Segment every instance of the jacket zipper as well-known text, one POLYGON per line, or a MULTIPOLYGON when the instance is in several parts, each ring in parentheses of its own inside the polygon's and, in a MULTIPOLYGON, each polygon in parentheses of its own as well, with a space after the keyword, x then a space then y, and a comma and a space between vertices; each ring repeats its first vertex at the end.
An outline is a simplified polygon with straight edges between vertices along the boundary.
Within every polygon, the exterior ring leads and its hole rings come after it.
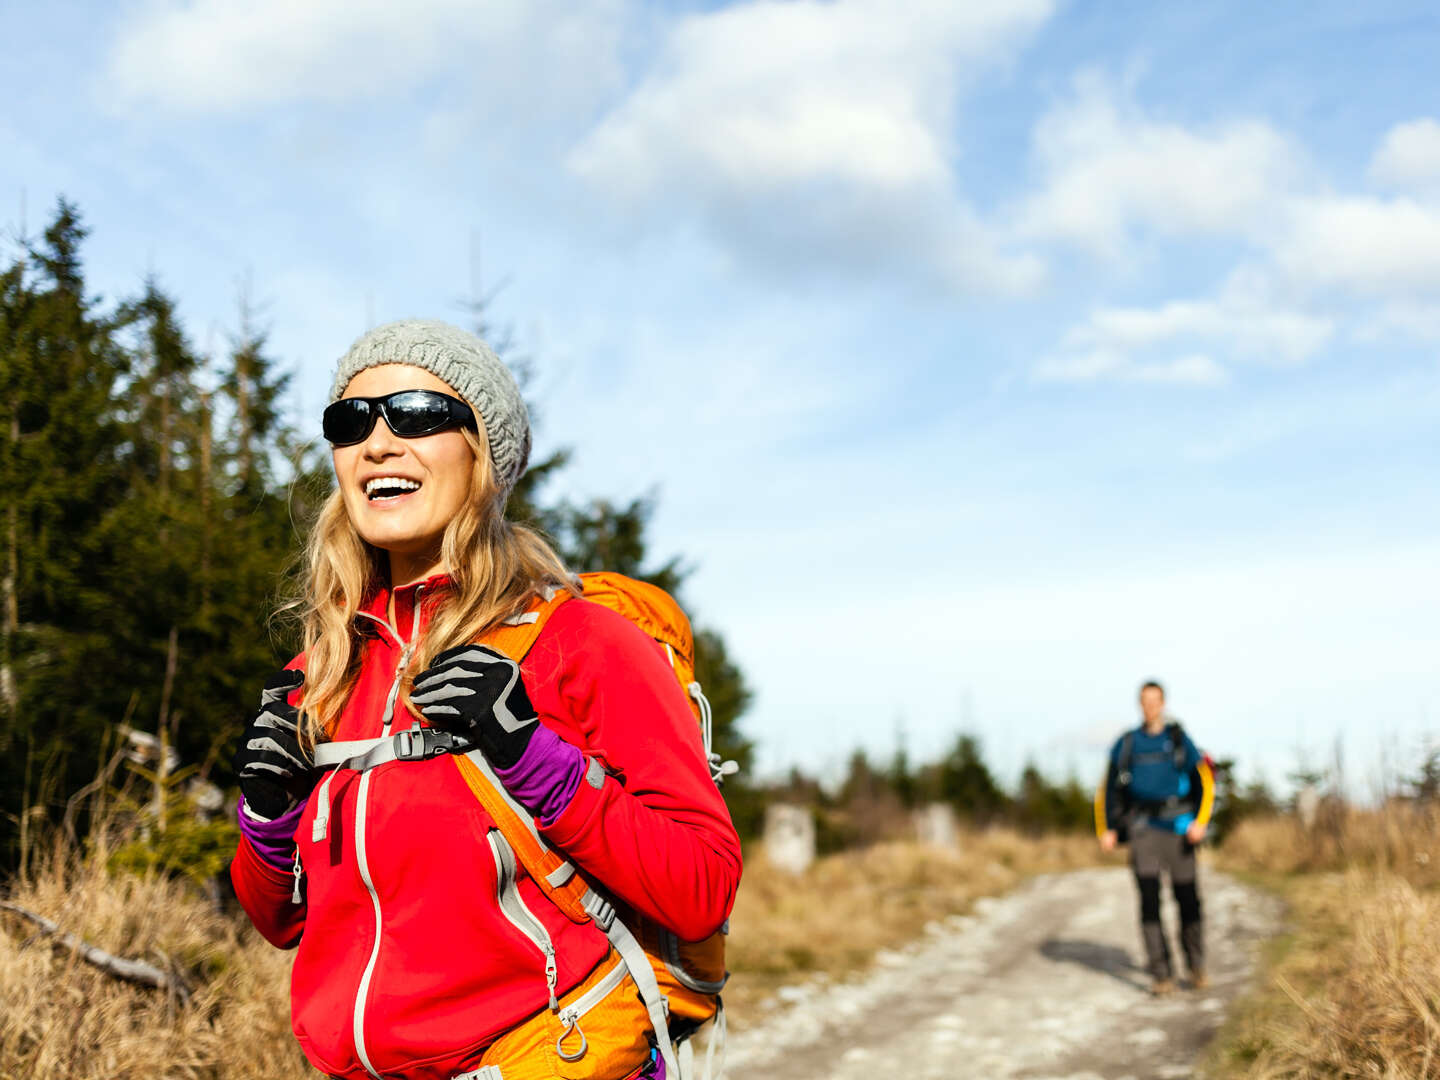
POLYGON ((367 771, 362 776, 357 797, 355 840, 357 869, 371 899, 375 920, 374 942, 371 953, 358 984, 353 1015, 353 1034, 357 1055, 365 1069, 377 1080, 382 1080, 368 1055, 364 1034, 364 1013, 365 1001, 376 964, 383 930, 383 918, 379 898, 369 869, 364 837, 367 794, 373 772, 367 771))
POLYGON ((497 901, 502 913, 544 956, 544 971, 548 994, 548 1009, 558 1012, 556 952, 547 929, 526 905, 518 892, 516 862, 513 851, 498 829, 493 827, 487 835, 497 870, 497 901))
MULTIPOLYGON (((362 775, 357 795, 355 822, 355 848, 357 869, 370 897, 375 917, 375 932, 372 950, 357 987, 352 1029, 357 1055, 364 1068, 376 1080, 383 1080, 369 1056, 364 1033, 365 1002, 377 962, 383 933, 383 917, 379 896, 369 869, 365 840, 365 822, 368 796, 373 770, 367 770, 362 775)), ((389 734, 401 682, 418 638, 421 617, 420 598, 424 585, 416 586, 413 602, 411 641, 405 643, 400 637, 398 629, 379 619, 374 620, 392 631, 401 651, 390 690, 387 696, 383 720, 382 737, 389 734)))

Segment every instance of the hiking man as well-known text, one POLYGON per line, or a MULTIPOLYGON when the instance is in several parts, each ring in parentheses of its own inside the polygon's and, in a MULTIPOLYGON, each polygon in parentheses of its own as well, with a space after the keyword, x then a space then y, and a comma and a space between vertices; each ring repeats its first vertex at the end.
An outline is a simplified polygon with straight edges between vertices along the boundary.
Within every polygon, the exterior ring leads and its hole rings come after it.
POLYGON ((1156 681, 1148 681, 1139 690, 1142 724, 1119 737, 1110 751, 1107 776, 1095 795, 1095 820, 1102 850, 1112 851, 1118 843, 1128 842, 1140 900, 1140 921, 1153 995, 1162 996, 1175 990, 1170 949, 1160 918, 1161 873, 1168 874, 1180 914, 1180 937, 1193 989, 1207 987, 1201 904, 1198 891, 1196 846, 1204 840, 1213 805, 1214 783, 1211 768, 1177 721, 1165 713, 1165 689, 1156 681))

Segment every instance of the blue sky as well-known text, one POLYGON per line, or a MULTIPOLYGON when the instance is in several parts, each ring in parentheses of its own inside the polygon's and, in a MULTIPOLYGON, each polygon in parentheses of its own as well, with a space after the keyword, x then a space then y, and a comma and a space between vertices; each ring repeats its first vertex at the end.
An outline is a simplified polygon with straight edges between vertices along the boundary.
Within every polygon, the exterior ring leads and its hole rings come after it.
POLYGON ((681 552, 696 566, 686 597, 700 619, 722 629, 757 691, 747 724, 766 772, 797 762, 833 775, 855 745, 888 755, 901 728, 914 757, 932 757, 967 723, 1008 776, 1029 756, 1053 772, 1094 773, 1102 747, 1131 719, 1136 684, 1155 675, 1202 745, 1274 780, 1343 739, 1352 783, 1365 783, 1383 754, 1405 763, 1440 720, 1436 468, 1440 461, 1440 89, 1432 72, 1440 21, 1424 4, 1187 5, 845 0, 649 5, 623 0, 417 0, 404 6, 367 0, 146 3, 0 6, 0 223, 39 225, 58 193, 77 200, 94 229, 88 260, 95 288, 119 296, 152 270, 178 299, 198 345, 221 348, 246 274, 271 326, 274 352, 296 370, 296 414, 317 414, 335 357, 372 321, 417 314, 462 318, 476 236, 484 286, 536 361, 541 445, 575 448, 562 488, 576 495, 658 494, 656 553, 681 552))

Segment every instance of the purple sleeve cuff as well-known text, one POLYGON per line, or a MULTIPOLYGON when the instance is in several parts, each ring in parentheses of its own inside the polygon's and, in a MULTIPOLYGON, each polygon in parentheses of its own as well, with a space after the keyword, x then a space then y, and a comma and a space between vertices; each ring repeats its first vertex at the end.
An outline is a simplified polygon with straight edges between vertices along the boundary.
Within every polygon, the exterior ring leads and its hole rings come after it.
POLYGON ((531 812, 542 826, 551 823, 569 805, 585 773, 586 759, 579 749, 568 743, 547 728, 540 726, 517 762, 509 768, 495 769, 496 775, 510 794, 531 812))
POLYGON ((242 833, 250 842, 255 851, 268 863, 282 870, 288 870, 293 866, 295 845, 294 835, 308 800, 303 800, 294 808, 274 820, 264 821, 251 815, 242 796, 237 811, 238 824, 242 833))

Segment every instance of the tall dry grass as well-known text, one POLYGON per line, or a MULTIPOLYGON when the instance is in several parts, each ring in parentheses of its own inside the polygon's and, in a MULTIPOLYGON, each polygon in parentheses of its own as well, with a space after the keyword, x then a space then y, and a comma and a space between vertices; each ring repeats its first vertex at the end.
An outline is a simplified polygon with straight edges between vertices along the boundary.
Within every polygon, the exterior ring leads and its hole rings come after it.
POLYGON ((1243 872, 1282 874, 1359 871, 1375 874, 1394 874, 1420 888, 1440 887, 1440 807, 1396 800, 1379 809, 1352 808, 1334 800, 1323 803, 1312 826, 1304 827, 1296 816, 1288 815, 1242 820, 1226 838, 1219 855, 1224 866, 1243 872))
POLYGON ((1282 1077, 1401 1078, 1440 1077, 1440 819, 1428 808, 1397 803, 1379 810, 1356 811, 1337 806, 1308 830, 1289 817, 1242 822, 1219 853, 1225 868, 1255 875, 1279 889, 1290 903, 1293 929, 1272 960, 1265 986, 1236 1010, 1211 1060, 1213 1073, 1265 1080, 1282 1077))
POLYGON ((35 862, 26 880, 10 882, 7 900, 59 923, 61 929, 117 956, 143 960, 184 979, 194 995, 183 1004, 175 995, 122 982, 87 963, 12 913, 0 913, 0 984, 5 990, 0 1010, 0 1079, 14 1080, 117 1080, 121 1078, 204 1078, 208 1080, 284 1080, 318 1076, 304 1060, 290 1032, 288 994, 290 955, 272 948, 247 927, 221 914, 193 885, 155 875, 111 874, 104 849, 82 855, 60 844, 35 862))

